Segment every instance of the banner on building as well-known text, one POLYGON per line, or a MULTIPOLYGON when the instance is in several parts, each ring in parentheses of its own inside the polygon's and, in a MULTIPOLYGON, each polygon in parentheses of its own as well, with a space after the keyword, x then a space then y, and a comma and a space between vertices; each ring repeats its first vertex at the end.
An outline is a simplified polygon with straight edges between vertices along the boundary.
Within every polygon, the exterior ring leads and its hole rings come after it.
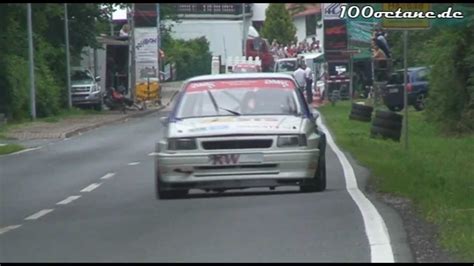
POLYGON ((341 19, 340 17, 341 13, 341 7, 342 5, 346 5, 346 3, 323 3, 322 6, 323 7, 322 10, 323 18, 324 20, 328 20, 341 19))
POLYGON ((159 69, 158 62, 158 35, 156 27, 144 27, 140 28, 135 28, 135 48, 136 82, 138 83, 142 82, 146 82, 148 78, 154 79, 158 78, 159 69))

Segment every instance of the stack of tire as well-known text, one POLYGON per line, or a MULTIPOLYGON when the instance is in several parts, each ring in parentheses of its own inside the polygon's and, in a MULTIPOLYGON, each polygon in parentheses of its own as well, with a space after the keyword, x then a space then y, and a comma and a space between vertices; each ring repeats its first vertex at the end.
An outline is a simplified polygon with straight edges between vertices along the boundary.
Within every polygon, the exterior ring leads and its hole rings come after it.
POLYGON ((391 139, 398 142, 400 141, 401 133, 402 126, 403 116, 394 112, 377 110, 375 113, 375 117, 372 123, 371 130, 371 137, 374 137, 378 135, 382 136, 382 138, 387 139, 391 139))
POLYGON ((352 103, 352 108, 349 117, 352 120, 356 120, 364 122, 370 122, 372 117, 373 107, 359 104, 352 103))

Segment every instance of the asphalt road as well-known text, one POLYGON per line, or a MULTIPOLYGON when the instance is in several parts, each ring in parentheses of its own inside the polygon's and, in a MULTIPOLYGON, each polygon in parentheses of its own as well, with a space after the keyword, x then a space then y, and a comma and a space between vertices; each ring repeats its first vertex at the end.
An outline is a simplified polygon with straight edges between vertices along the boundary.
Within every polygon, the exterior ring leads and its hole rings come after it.
MULTIPOLYGON (((102 127, 64 141, 53 142, 39 149, 21 154, 0 157, 0 262, 371 262, 378 243, 369 243, 370 230, 366 225, 361 211, 348 190, 342 165, 334 151, 328 145, 327 158, 327 190, 320 193, 299 193, 297 187, 281 187, 272 192, 268 189, 256 189, 230 191, 222 194, 209 194, 196 190, 184 199, 158 201, 155 197, 152 153, 156 142, 161 136, 159 118, 164 112, 102 127)), ((399 217, 393 210, 368 196, 381 215, 388 229, 394 259, 397 263, 413 261, 399 217)), ((364 186, 368 173, 349 158, 360 188, 364 186)))

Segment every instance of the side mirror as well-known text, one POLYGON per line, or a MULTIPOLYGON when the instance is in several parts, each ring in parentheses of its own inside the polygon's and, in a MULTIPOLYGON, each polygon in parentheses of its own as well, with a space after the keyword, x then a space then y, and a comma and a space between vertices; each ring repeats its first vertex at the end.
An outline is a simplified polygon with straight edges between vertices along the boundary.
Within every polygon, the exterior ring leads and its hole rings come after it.
POLYGON ((161 116, 160 121, 163 126, 167 126, 169 120, 167 116, 163 117, 162 118, 161 116))
POLYGON ((101 77, 99 76, 98 75, 95 79, 97 83, 98 82, 101 81, 101 77))

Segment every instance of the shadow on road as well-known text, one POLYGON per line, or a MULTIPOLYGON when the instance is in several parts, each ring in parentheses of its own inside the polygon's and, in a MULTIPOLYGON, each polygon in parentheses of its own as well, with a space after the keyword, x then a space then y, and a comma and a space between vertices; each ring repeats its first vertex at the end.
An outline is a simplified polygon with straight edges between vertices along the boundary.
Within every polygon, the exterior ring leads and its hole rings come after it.
POLYGON ((312 194, 324 194, 334 192, 339 190, 333 189, 327 189, 322 192, 301 192, 297 189, 292 190, 278 190, 270 191, 272 190, 263 191, 265 190, 255 191, 240 191, 216 192, 207 192, 196 190, 197 192, 188 194, 181 198, 176 199, 179 200, 192 199, 205 198, 212 198, 231 197, 235 197, 258 196, 270 196, 274 195, 295 194, 303 194, 307 195, 312 194))

